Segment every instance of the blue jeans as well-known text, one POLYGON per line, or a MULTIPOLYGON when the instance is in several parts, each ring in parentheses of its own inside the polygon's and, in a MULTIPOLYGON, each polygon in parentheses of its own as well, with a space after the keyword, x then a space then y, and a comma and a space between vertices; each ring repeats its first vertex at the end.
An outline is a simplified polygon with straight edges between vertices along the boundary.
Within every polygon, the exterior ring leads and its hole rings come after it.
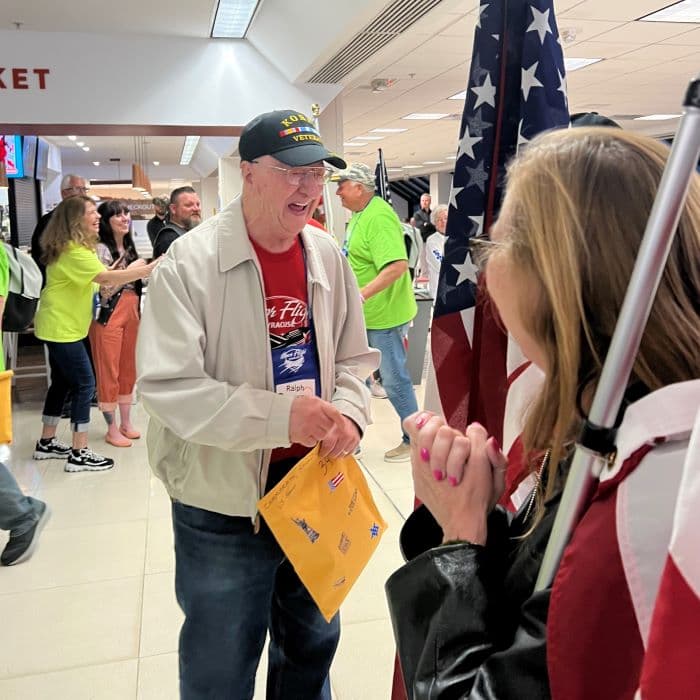
POLYGON ((14 477, 4 464, 0 462, 0 530, 10 531, 15 536, 23 534, 30 530, 39 519, 37 503, 39 503, 36 499, 24 495, 20 489, 14 477))
POLYGON ((95 390, 95 377, 85 343, 81 340, 67 343, 46 341, 49 354, 49 362, 51 370, 51 383, 46 396, 43 412, 42 421, 45 425, 57 425, 60 419, 64 402, 69 391, 71 392, 71 420, 72 430, 78 432, 87 432, 90 420, 90 403, 95 390))
POLYGON ((338 643, 340 627, 338 614, 329 624, 324 619, 263 521, 259 534, 254 534, 250 518, 228 516, 174 502, 172 508, 175 542, 176 566, 175 582, 177 600, 185 615, 179 641, 180 700, 249 700, 253 697, 255 676, 268 629, 270 633, 267 687, 267 700, 331 700, 329 670, 338 643))
MULTIPOLYGON (((382 378, 382 384, 393 407, 398 414, 402 423, 404 419, 418 410, 417 401, 407 366, 407 356, 404 340, 408 331, 408 324, 381 330, 367 330, 368 343, 370 347, 381 350, 381 361, 379 370, 382 378)), ((403 442, 408 443, 410 438, 403 431, 403 442)))

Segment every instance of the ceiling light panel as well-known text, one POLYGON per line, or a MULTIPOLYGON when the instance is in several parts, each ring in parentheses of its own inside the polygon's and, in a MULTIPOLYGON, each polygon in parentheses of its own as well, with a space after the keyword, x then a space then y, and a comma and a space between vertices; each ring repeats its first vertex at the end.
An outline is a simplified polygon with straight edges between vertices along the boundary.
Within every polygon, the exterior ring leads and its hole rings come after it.
POLYGON ((212 38, 243 38, 247 31, 258 3, 258 0, 219 0, 211 34, 212 38))
POLYGON ((189 165, 199 141, 200 136, 186 136, 180 160, 180 165, 189 165))
POLYGON ((412 113, 401 118, 407 120, 438 120, 444 118, 448 116, 448 114, 442 113, 412 113))
POLYGON ((404 132, 408 130, 407 128, 377 128, 375 129, 371 129, 369 133, 400 133, 404 132))
POLYGON ((604 60, 601 58, 565 58, 564 60, 566 73, 570 73, 601 61, 604 60))
POLYGON ((681 114, 653 114, 644 116, 637 117, 633 120, 638 121, 663 121, 675 119, 680 118, 681 114))
POLYGON ((641 18, 641 21, 662 22, 700 23, 700 0, 683 0, 663 9, 641 18))

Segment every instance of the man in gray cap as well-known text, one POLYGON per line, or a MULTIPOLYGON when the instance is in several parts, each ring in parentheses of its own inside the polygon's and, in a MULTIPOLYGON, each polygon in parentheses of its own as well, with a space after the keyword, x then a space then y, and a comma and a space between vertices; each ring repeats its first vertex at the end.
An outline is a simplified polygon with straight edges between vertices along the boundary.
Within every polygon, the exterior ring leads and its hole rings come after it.
POLYGON ((149 286, 137 352, 138 380, 144 406, 151 417, 148 432, 149 459, 173 500, 176 594, 185 616, 179 646, 181 699, 253 698, 255 672, 269 630, 268 699, 330 700, 329 670, 339 638, 339 616, 327 623, 257 510, 257 501, 319 442, 322 455, 345 455, 353 453, 369 420, 369 393, 364 380, 378 365, 378 353, 368 347, 359 292, 350 267, 330 235, 306 224, 318 203, 329 171, 324 162, 343 168, 346 162, 326 150, 313 123, 301 113, 288 109, 259 115, 244 127, 239 142, 243 193, 220 213, 199 226, 197 236, 181 236, 174 241, 149 286))
MULTIPOLYGON (((415 394, 408 369, 405 342, 410 321, 416 316, 417 308, 410 277, 406 249, 400 220, 390 205, 375 194, 375 179, 373 171, 366 164, 355 163, 335 174, 332 179, 338 182, 337 193, 344 207, 353 212, 347 228, 344 250, 359 284, 369 345, 381 351, 380 372, 383 386, 401 421, 418 410, 415 394)), ((404 433, 398 446, 386 452, 383 459, 388 462, 404 462, 410 459, 409 437, 404 433)))

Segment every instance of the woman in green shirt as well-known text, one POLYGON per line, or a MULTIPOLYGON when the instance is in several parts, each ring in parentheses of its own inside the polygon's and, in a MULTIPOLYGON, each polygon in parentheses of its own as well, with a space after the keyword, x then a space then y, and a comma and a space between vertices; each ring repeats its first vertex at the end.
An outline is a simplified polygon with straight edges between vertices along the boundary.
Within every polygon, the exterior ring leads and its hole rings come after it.
POLYGON ((92 199, 85 196, 75 196, 62 201, 53 213, 42 239, 43 260, 47 267, 46 285, 42 292, 35 320, 35 335, 47 344, 51 372, 51 383, 46 396, 42 418, 42 435, 35 448, 34 459, 67 458, 65 470, 69 472, 106 470, 114 466, 113 460, 95 453, 87 446, 87 434, 90 417, 90 401, 95 389, 95 378, 83 340, 87 337, 95 306, 94 297, 100 284, 120 285, 147 277, 158 262, 147 264, 142 260, 137 260, 125 270, 106 269, 97 257, 95 250, 97 242, 100 216, 92 199), (55 437, 64 399, 70 389, 72 393, 71 415, 72 447, 60 442, 55 437))

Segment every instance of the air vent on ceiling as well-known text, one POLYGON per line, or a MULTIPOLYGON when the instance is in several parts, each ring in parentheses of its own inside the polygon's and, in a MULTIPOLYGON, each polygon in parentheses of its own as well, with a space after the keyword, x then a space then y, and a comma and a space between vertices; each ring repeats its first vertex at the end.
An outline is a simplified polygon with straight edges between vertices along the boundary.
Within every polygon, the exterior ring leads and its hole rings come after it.
POLYGON ((309 83, 337 83, 396 37, 405 31, 418 20, 439 4, 443 0, 393 0, 381 14, 359 32, 354 37, 308 80, 309 83))

